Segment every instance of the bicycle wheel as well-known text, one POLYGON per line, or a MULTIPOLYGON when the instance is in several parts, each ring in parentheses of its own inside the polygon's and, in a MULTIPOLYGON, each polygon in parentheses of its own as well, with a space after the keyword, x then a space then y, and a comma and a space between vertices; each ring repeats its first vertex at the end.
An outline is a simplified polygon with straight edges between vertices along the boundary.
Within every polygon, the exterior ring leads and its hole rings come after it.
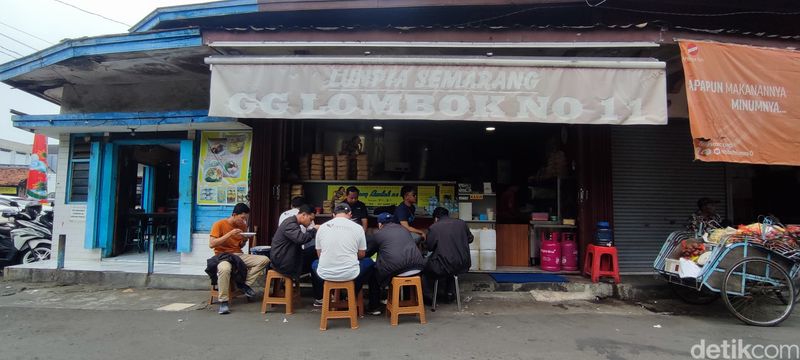
POLYGON ((721 288, 724 302, 729 311, 739 319, 749 325, 762 326, 776 326, 790 316, 795 304, 795 291, 793 281, 782 267, 773 261, 762 258, 744 258, 737 262, 726 271, 725 278, 721 288))

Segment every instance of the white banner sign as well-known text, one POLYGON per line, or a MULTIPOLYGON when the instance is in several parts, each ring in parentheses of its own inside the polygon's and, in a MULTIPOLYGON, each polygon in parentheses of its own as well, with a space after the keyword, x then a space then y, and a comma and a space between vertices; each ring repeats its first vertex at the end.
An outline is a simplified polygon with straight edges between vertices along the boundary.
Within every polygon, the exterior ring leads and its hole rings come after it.
POLYGON ((210 115, 243 118, 332 119, 406 119, 496 121, 590 124, 667 124, 666 82, 664 69, 638 68, 524 67, 508 66, 404 65, 327 64, 214 64, 212 70, 210 115))

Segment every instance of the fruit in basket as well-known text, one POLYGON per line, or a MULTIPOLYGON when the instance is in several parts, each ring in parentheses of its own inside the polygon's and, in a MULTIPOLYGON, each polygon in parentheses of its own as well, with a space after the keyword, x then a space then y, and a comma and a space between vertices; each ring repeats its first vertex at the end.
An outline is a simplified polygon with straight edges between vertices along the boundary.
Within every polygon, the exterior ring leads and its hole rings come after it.
POLYGON ((693 258, 698 256, 705 252, 705 245, 701 241, 694 239, 688 239, 681 242, 681 257, 688 258, 693 258))

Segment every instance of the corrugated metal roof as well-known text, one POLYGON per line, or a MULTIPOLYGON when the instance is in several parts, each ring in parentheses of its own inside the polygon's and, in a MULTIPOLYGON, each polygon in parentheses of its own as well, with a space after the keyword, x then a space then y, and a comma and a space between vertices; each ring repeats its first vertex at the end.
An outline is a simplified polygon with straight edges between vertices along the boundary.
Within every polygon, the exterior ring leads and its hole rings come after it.
POLYGON ((498 31, 527 29, 533 31, 557 30, 570 31, 605 30, 664 30, 669 29, 699 33, 735 35, 750 37, 790 40, 800 40, 800 34, 786 35, 749 31, 732 28, 700 28, 680 26, 671 26, 661 22, 654 22, 619 24, 567 25, 525 25, 519 24, 503 26, 475 25, 432 25, 410 26, 361 26, 357 25, 351 26, 287 26, 265 27, 253 26, 231 27, 222 27, 225 31, 240 32, 277 32, 300 31, 318 31, 322 32, 387 30, 406 31, 455 30, 485 30, 498 31))

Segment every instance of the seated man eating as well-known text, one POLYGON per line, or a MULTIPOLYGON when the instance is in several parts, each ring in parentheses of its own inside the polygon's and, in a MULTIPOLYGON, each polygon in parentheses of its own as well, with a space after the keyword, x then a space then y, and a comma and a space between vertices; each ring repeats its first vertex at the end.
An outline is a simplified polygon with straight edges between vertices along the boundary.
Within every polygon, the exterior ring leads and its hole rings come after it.
POLYGON ((255 283, 257 276, 269 262, 269 257, 258 255, 242 254, 242 248, 246 242, 246 238, 240 234, 246 231, 250 210, 246 204, 240 203, 235 205, 231 216, 226 219, 220 220, 213 224, 210 234, 209 247, 214 250, 215 256, 209 260, 209 268, 213 268, 210 264, 215 263, 217 272, 219 296, 219 314, 229 314, 230 279, 235 265, 238 264, 236 274, 242 278, 246 270, 246 281, 238 285, 248 298, 255 296, 255 291, 251 288, 255 283), (245 269, 239 268, 243 265, 245 269))

